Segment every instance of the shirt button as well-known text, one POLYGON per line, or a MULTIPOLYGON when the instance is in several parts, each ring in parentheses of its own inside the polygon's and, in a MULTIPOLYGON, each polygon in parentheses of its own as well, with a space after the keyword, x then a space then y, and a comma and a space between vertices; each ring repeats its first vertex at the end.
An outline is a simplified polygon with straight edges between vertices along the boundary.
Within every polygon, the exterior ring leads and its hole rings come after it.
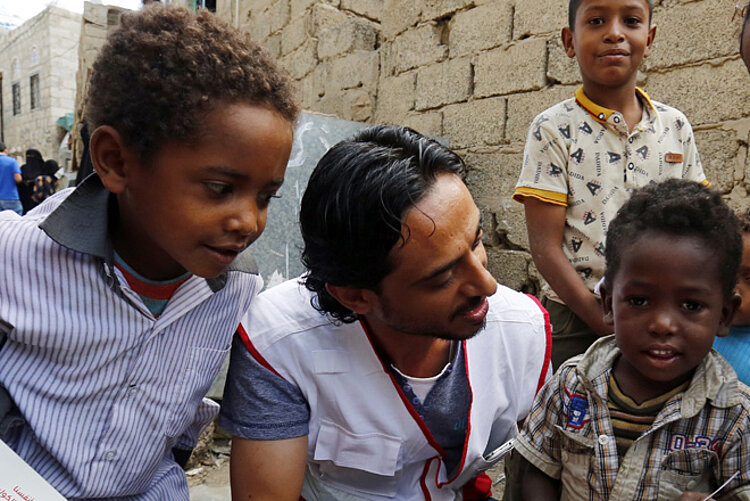
POLYGON ((105 452, 103 456, 103 459, 107 461, 111 461, 115 459, 116 455, 116 452, 112 450, 105 452))
POLYGON ((130 386, 128 390, 128 395, 132 397, 135 396, 138 392, 138 388, 134 386, 130 386))
POLYGON ((604 113, 600 113, 598 116, 599 121, 600 120, 604 120, 606 119, 606 115, 604 113))
POLYGON ((615 116, 613 120, 617 125, 620 121, 620 118, 617 116, 615 116))
POLYGON ((695 488, 697 484, 697 482, 696 480, 692 480, 688 482, 686 486, 688 490, 691 490, 695 488))
POLYGON ((633 170, 634 168, 634 164, 633 162, 629 162, 627 166, 629 170, 633 170))
POLYGON ((609 437, 606 435, 603 434, 598 437, 598 441, 600 445, 606 445, 609 441, 609 437))
POLYGON ((634 140, 633 136, 632 138, 631 136, 628 140, 630 144, 631 143, 632 144, 634 140))

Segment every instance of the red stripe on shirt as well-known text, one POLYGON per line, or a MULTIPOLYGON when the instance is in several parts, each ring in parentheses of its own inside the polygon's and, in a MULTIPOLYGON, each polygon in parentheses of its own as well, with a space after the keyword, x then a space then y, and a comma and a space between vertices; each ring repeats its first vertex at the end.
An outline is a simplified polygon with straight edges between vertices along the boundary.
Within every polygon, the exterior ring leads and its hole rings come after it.
POLYGON ((271 365, 258 351, 251 342, 247 333, 243 326, 240 324, 237 329, 237 333, 240 337, 251 356, 262 366, 281 378, 286 379, 278 373, 271 365))
POLYGON ((535 296, 527 294, 537 305, 544 315, 546 340, 546 344, 544 361, 541 373, 538 382, 536 393, 540 390, 546 379, 547 373, 551 359, 552 340, 551 333, 551 326, 549 314, 540 302, 535 296))

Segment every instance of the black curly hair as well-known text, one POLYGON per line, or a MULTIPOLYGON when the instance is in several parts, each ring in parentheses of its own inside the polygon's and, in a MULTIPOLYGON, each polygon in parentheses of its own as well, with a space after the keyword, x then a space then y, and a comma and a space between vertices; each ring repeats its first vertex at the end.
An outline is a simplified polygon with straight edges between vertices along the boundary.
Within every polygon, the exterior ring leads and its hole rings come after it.
POLYGON ((308 271, 304 279, 306 287, 314 292, 313 307, 341 322, 354 322, 358 317, 331 296, 326 289, 326 284, 362 288, 377 291, 384 277, 393 270, 388 254, 402 237, 402 220, 406 212, 419 202, 443 172, 459 175, 466 169, 460 156, 438 143, 406 127, 380 125, 367 128, 351 139, 339 142, 323 156, 312 173, 301 202, 300 223, 304 245, 302 260, 308 271))
MULTIPOLYGON (((568 13, 569 30, 575 31, 575 23, 576 19, 577 11, 583 1, 584 0, 569 0, 568 13)), ((648 4, 649 12, 649 25, 653 9, 653 0, 646 0, 648 4)))
POLYGON ((750 233, 750 209, 745 209, 740 213, 736 214, 739 224, 740 230, 743 234, 746 233, 750 233))
POLYGON ((726 298, 732 295, 737 281, 742 252, 742 240, 738 220, 719 193, 693 181, 678 179, 672 179, 657 183, 653 183, 634 191, 631 197, 620 209, 607 230, 605 254, 607 266, 604 280, 611 285, 620 266, 622 254, 645 232, 651 231, 672 235, 698 238, 714 251, 719 263, 721 285, 726 298))
POLYGON ((155 3, 139 12, 123 13, 120 24, 109 36, 94 64, 86 102, 86 118, 91 130, 105 124, 116 129, 127 143, 147 162, 166 140, 190 141, 199 138, 204 116, 223 104, 244 103, 265 105, 274 109, 289 122, 294 122, 299 112, 289 76, 273 62, 268 54, 246 34, 235 29, 204 8, 195 13, 185 8, 155 3))

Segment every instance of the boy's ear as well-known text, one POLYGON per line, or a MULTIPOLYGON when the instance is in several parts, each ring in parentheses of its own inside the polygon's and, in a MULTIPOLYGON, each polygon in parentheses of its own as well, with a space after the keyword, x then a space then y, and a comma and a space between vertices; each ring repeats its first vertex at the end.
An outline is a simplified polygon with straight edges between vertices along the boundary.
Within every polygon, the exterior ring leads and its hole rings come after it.
POLYGON ((605 279, 599 286, 600 290, 599 291, 602 302, 603 318, 604 322, 609 326, 612 327, 612 331, 614 331, 614 323, 612 305, 612 296, 607 283, 605 279))
POLYGON ((720 323, 718 331, 716 335, 719 337, 723 337, 727 336, 734 316, 742 301, 741 296, 735 293, 725 302, 722 308, 720 323))
POLYGON ((368 289, 344 286, 336 286, 329 284, 325 285, 327 292, 342 305, 357 314, 362 315, 366 314, 372 311, 374 305, 377 298, 374 292, 368 289))
POLYGON ((648 57, 650 53, 650 50, 654 40, 656 32, 656 25, 652 25, 649 30, 649 33, 646 46, 644 52, 644 57, 648 57))
POLYGON ((573 34, 569 27, 564 27, 561 32, 561 38, 564 49, 569 58, 575 58, 575 49, 573 39, 574 39, 573 34))
POLYGON ((96 129, 91 136, 90 143, 90 154, 93 165, 104 185, 111 192, 117 194, 123 191, 126 184, 128 164, 139 158, 134 151, 126 145, 122 137, 117 130, 110 126, 101 126, 96 129))

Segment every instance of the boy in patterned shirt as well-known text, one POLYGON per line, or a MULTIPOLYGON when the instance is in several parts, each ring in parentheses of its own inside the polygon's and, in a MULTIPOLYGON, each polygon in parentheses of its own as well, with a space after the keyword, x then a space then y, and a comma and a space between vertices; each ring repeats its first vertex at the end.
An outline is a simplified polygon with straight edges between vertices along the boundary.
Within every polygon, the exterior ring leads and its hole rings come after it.
POLYGON ((615 334, 596 341, 584 355, 568 360, 538 394, 515 448, 528 462, 522 482, 525 498, 537 501, 566 499, 703 500, 709 492, 718 500, 750 500, 750 470, 746 454, 750 445, 750 389, 738 380, 728 362, 711 348, 715 337, 726 335, 740 298, 734 294, 742 250, 738 221, 717 193, 693 181, 672 179, 636 190, 611 223, 606 242, 607 271, 601 289, 605 321, 615 334), (713 492, 728 481, 718 494, 713 492))
POLYGON ((536 266, 546 281, 543 303, 548 310, 553 327, 553 365, 556 369, 568 358, 582 352, 600 336, 611 332, 602 319, 600 300, 594 290, 604 271, 604 241, 608 224, 634 188, 668 178, 684 178, 701 182, 705 179, 690 125, 682 112, 651 100, 636 84, 639 65, 649 52, 657 29, 650 25, 652 2, 644 0, 569 0, 569 26, 562 30, 562 40, 568 56, 577 58, 583 83, 574 96, 542 112, 531 125, 526 145, 522 169, 513 198, 524 204, 531 252, 536 266))

